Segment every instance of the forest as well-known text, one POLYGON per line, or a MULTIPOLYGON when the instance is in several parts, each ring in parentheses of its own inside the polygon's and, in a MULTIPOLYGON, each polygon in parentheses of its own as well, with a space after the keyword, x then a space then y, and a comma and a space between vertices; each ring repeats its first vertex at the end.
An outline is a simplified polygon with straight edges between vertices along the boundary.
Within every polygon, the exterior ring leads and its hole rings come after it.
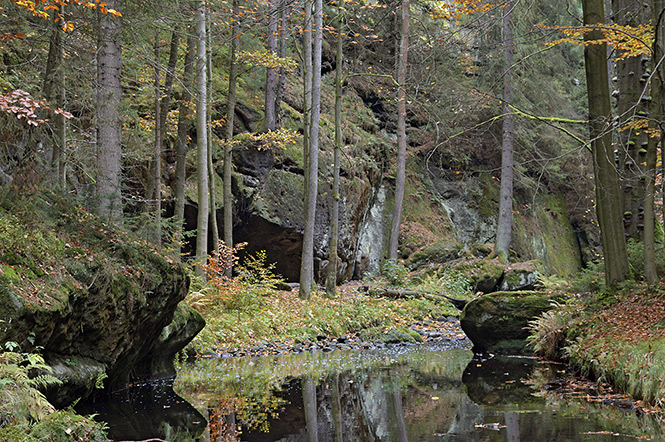
POLYGON ((664 310, 661 279, 665 271, 662 136, 665 117, 665 1, 604 0, 400 0, 175 0, 3 0, 0 4, 0 352, 0 385, 14 385, 0 396, 0 435, 27 424, 37 434, 45 416, 102 387, 114 390, 130 382, 172 373, 174 356, 194 359, 202 355, 241 354, 258 342, 324 341, 356 333, 368 342, 377 334, 417 340, 410 324, 430 318, 461 315, 461 325, 476 349, 492 350, 503 343, 482 341, 493 332, 472 315, 479 299, 496 294, 502 309, 517 301, 518 335, 528 323, 530 337, 519 337, 532 353, 569 363, 582 374, 602 378, 650 406, 660 406, 665 395, 662 369, 648 375, 634 361, 644 354, 665 359, 664 310))

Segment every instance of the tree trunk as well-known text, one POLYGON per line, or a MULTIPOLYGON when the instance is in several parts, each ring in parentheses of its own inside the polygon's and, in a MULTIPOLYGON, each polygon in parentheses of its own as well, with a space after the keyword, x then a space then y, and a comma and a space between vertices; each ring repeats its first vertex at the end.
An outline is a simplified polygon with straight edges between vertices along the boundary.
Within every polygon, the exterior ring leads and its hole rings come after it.
POLYGON ((307 442, 318 442, 318 422, 317 403, 316 384, 310 375, 307 375, 302 378, 301 384, 303 399, 303 411, 305 418, 307 438, 307 442))
POLYGON ((496 243, 495 250, 503 263, 508 262, 510 257, 509 251, 511 242, 513 210, 513 190, 514 168, 513 150, 514 120, 510 106, 512 102, 513 72, 513 45, 512 14, 513 4, 512 0, 508 0, 503 14, 503 32, 504 56, 506 68, 503 79, 504 84, 503 95, 503 132, 501 178, 499 202, 499 212, 497 224, 496 243))
POLYGON ((155 114, 155 134, 152 171, 154 192, 151 196, 153 200, 154 224, 153 241, 158 248, 161 248, 161 151, 162 134, 161 119, 161 93, 159 69, 159 34, 158 29, 155 30, 154 53, 155 58, 154 71, 154 90, 155 96, 154 100, 155 114))
MULTIPOLYGON (((305 210, 304 219, 303 246, 302 244, 299 296, 302 299, 309 299, 313 282, 313 226, 309 214, 309 209, 311 202, 310 191, 311 169, 311 143, 312 109, 313 63, 312 55, 313 45, 312 29, 312 0, 307 0, 304 4, 305 12, 303 32, 304 76, 304 125, 303 148, 305 173, 304 178, 304 206, 305 210)), ((313 203, 316 203, 315 197, 313 203)))
POLYGON ((344 0, 341 0, 338 9, 338 15, 336 21, 337 44, 336 49, 335 103, 335 140, 333 174, 332 203, 331 214, 331 230, 329 248, 328 268, 326 282, 326 293, 328 297, 336 297, 338 249, 339 222, 340 178, 340 167, 342 142, 341 123, 342 90, 343 54, 343 35, 342 17, 344 6, 344 0))
MULTIPOLYGON (((662 151, 664 135, 662 125, 665 114, 665 67, 662 62, 665 55, 665 0, 651 0, 651 7, 655 34, 653 46, 653 70, 651 80, 651 116, 650 125, 655 131, 660 132, 660 146, 662 151)), ((650 137, 647 149, 646 168, 646 194, 644 210, 644 242, 645 276, 648 283, 653 284, 659 282, 655 264, 655 222, 654 203, 656 190, 655 181, 657 157, 657 138, 650 137)))
POLYGON ((397 166, 395 190, 395 198, 392 220, 388 254, 388 259, 396 259, 397 255, 405 187, 407 138, 406 137, 406 77, 408 62, 408 43, 410 19, 410 0, 402 0, 401 15, 401 33, 399 49, 399 57, 397 75, 397 80, 399 84, 398 89, 397 139, 398 143, 397 166))
MULTIPOLYGON (((279 34, 278 56, 283 59, 287 58, 288 35, 289 31, 288 26, 288 13, 291 5, 286 1, 282 1, 280 5, 280 15, 278 32, 279 34)), ((278 71, 278 78, 276 90, 275 103, 274 111, 276 120, 275 124, 277 128, 281 127, 282 120, 281 103, 283 99, 284 92, 286 81, 286 69, 282 67, 278 71)))
MULTIPOLYGON (((274 131, 276 127, 275 105, 275 101, 277 86, 277 70, 269 67, 266 70, 265 106, 264 131, 274 131)), ((277 4, 277 0, 270 0, 268 11, 268 24, 267 49, 273 56, 277 56, 277 27, 278 19, 277 15, 278 11, 277 4)))
POLYGON ((207 156, 209 187, 210 203, 210 231, 213 247, 216 251, 219 241, 219 233, 217 221, 216 202, 216 186, 215 179, 216 173, 214 169, 212 154, 212 121, 211 117, 212 89, 212 50, 210 25, 208 22, 207 27, 207 82, 208 104, 207 115, 207 156))
MULTIPOLYGON (((53 101, 55 97, 55 105, 60 109, 64 109, 65 105, 64 44, 64 31, 59 21, 56 21, 57 16, 55 13, 52 26, 48 57, 44 78, 43 93, 48 101, 53 101)), ((53 171, 57 185, 62 188, 65 186, 65 160, 66 138, 66 118, 61 114, 57 114, 55 117, 56 136, 53 144, 53 151, 51 161, 51 167, 53 171)), ((64 15, 64 4, 59 6, 59 14, 64 15)))
MULTIPOLYGON (((596 200, 596 212, 600 228, 605 268, 605 279, 608 287, 615 287, 617 283, 626 279, 628 275, 628 265, 621 208, 617 201, 621 201, 621 190, 618 183, 618 176, 612 142, 611 117, 607 63, 607 45, 603 44, 587 44, 585 48, 585 65, 588 94, 591 145, 594 165, 596 200)), ((583 0, 584 25, 590 25, 604 22, 605 17, 603 0, 583 0)), ((601 31, 586 32, 584 38, 587 43, 605 38, 601 31)))
MULTIPOLYGON (((122 92, 121 87, 121 18, 108 14, 98 13, 99 19, 99 41, 97 55, 97 80, 98 85, 97 100, 97 164, 98 168, 97 185, 97 193, 100 200, 100 213, 111 222, 117 224, 122 224, 121 173, 121 120, 120 105, 122 92)), ((121 0, 107 0, 107 8, 121 10, 121 0)))
POLYGON ((194 47, 196 43, 196 37, 190 32, 187 38, 187 50, 184 62, 183 95, 179 108, 177 145, 176 150, 176 173, 175 196, 175 218, 177 259, 180 260, 181 256, 180 251, 180 246, 183 239, 185 196, 186 166, 186 156, 188 148, 188 136, 191 125, 190 109, 189 104, 192 98, 190 90, 194 85, 193 77, 194 61, 194 47))
MULTIPOLYGON (((618 131, 615 148, 618 154, 618 167, 623 200, 623 220, 626 237, 638 241, 642 240, 644 225, 644 200, 646 195, 645 190, 646 159, 648 139, 648 134, 644 131, 637 131, 625 125, 644 118, 648 113, 648 103, 641 99, 645 94, 648 61, 646 57, 632 57, 616 61, 617 90, 613 93, 617 98, 618 126, 625 128, 618 131)), ((628 25, 633 26, 648 22, 648 9, 644 7, 643 3, 632 0, 613 0, 612 5, 616 24, 624 26, 628 25)))
MULTIPOLYGON (((224 147, 223 194, 224 218, 224 232, 223 236, 225 244, 229 247, 233 247, 233 206, 232 183, 232 145, 230 142, 233 138, 236 97, 236 91, 238 71, 237 57, 239 50, 239 17, 239 0, 233 0, 232 9, 233 22, 231 36, 231 61, 229 73, 229 81, 227 111, 226 142, 224 147)), ((232 277, 232 266, 224 270, 227 277, 232 277)))
POLYGON ((207 255, 209 207, 208 159, 207 148, 207 91, 206 70, 207 66, 206 59, 206 5, 205 0, 200 0, 197 10, 197 100, 196 111, 197 117, 197 181, 198 193, 197 198, 198 208, 196 254, 196 275, 205 279, 205 275, 201 264, 205 263, 207 255))

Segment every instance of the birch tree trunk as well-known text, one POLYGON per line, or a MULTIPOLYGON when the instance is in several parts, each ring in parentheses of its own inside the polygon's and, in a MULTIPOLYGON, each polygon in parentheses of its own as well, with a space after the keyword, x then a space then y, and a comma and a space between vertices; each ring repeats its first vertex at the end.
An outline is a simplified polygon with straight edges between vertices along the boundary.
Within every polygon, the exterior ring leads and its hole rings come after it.
POLYGON ((200 0, 197 9, 197 101, 196 107, 197 111, 197 182, 198 192, 197 199, 198 207, 196 253, 196 275, 205 279, 205 275, 201 265, 205 262, 207 255, 209 207, 208 159, 207 148, 207 91, 206 70, 207 66, 206 59, 206 5, 205 0, 200 0))
MULTIPOLYGON (((99 41, 97 55, 97 158, 97 192, 100 202, 99 209, 101 214, 113 224, 122 224, 121 173, 121 116, 120 111, 121 93, 121 70, 122 66, 121 55, 121 18, 108 14, 98 13, 99 21, 99 41)), ((107 0, 108 9, 121 10, 121 0, 107 0)))
POLYGON ((397 255, 405 187, 407 138, 406 137, 406 75, 408 64, 408 45, 410 18, 410 0, 402 0, 401 15, 401 34, 399 48, 399 54, 397 74, 397 80, 399 84, 397 96, 398 102, 397 129, 397 138, 398 146, 394 209, 393 211, 388 254, 388 259, 396 259, 397 255))
MULTIPOLYGON (((617 283, 626 279, 628 275, 628 264, 622 217, 621 205, 617 203, 622 197, 618 181, 618 176, 612 143, 611 114, 607 62, 607 45, 603 44, 586 44, 585 49, 585 65, 588 93, 589 115, 591 144, 594 167, 596 202, 596 212, 600 228, 605 268, 605 279, 608 287, 615 287, 617 283)), ((583 0, 584 25, 604 23, 605 17, 603 0, 583 0)), ((604 39, 601 31, 585 32, 585 42, 604 39)))
POLYGON ((514 170, 513 147, 514 120, 511 112, 513 79, 513 47, 512 14, 513 4, 512 0, 508 0, 504 9, 503 20, 503 31, 504 57, 506 68, 503 79, 504 83, 503 96, 503 110, 504 114, 503 121, 502 158, 499 204, 499 213, 497 223, 497 229, 495 250, 502 262, 509 262, 509 252, 511 240, 513 211, 513 190, 514 170))

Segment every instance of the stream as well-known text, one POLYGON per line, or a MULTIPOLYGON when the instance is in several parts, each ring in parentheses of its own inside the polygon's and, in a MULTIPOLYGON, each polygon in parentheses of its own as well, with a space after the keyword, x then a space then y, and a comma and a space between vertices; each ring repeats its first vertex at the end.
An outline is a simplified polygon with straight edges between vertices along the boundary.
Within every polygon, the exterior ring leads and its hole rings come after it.
POLYGON ((96 419, 107 422, 110 436, 117 441, 142 441, 152 439, 170 441, 358 441, 412 441, 586 441, 663 440, 665 430, 655 417, 638 413, 627 404, 610 406, 588 400, 593 391, 573 397, 539 387, 558 385, 570 376, 565 365, 543 363, 533 358, 498 356, 481 358, 454 342, 396 346, 378 350, 315 352, 274 356, 203 359, 181 366, 176 381, 166 380, 129 388, 105 399, 79 404, 76 409, 83 414, 96 413, 96 419))

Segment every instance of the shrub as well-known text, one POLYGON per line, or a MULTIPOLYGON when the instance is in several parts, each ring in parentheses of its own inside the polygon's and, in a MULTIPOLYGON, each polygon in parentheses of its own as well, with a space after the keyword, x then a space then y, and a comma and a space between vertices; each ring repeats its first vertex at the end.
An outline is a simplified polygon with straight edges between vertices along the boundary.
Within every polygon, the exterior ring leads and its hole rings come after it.
POLYGON ((528 326, 530 333, 527 339, 527 344, 533 349, 535 353, 549 359, 558 359, 560 350, 562 349, 566 341, 566 334, 569 327, 575 320, 576 314, 581 308, 581 304, 577 301, 570 300, 568 303, 562 304, 555 301, 552 309, 544 313, 539 317, 529 322, 528 326))
POLYGON ((386 277, 391 285, 396 286, 404 286, 408 282, 409 276, 409 271, 407 267, 401 264, 395 259, 391 259, 383 262, 381 266, 381 271, 382 275, 386 277))

